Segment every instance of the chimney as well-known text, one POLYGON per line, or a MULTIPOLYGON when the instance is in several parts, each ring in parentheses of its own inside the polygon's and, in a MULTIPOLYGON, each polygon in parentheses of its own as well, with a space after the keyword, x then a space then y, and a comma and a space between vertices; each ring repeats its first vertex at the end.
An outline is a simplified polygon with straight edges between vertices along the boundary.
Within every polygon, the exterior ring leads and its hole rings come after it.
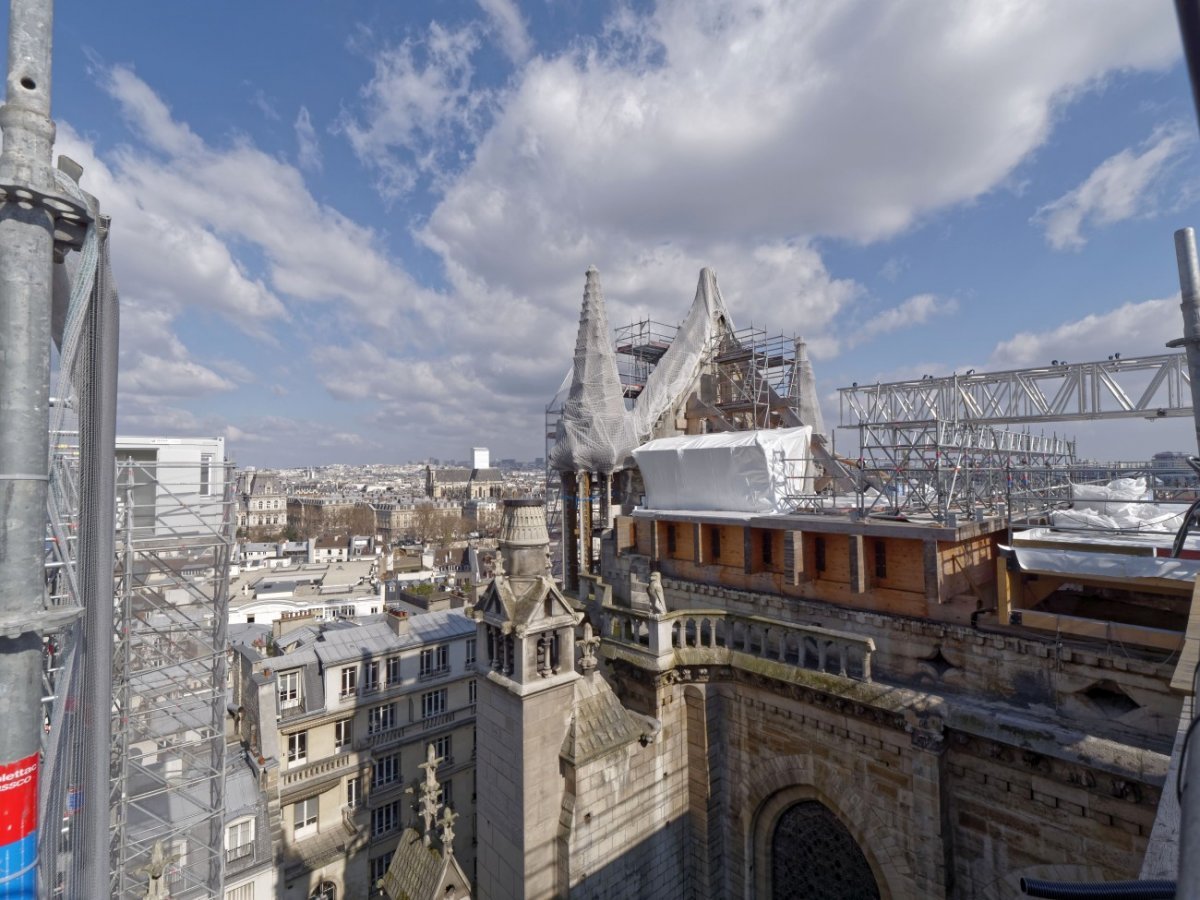
POLYGON ((403 610, 387 610, 386 616, 389 626, 393 632, 397 636, 409 633, 410 629, 410 623, 408 619, 408 613, 403 610))

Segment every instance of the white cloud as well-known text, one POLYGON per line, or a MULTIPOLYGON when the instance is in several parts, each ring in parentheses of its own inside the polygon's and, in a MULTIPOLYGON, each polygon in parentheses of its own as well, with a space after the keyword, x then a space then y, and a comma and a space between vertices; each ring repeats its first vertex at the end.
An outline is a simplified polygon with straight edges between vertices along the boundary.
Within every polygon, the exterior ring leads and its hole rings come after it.
POLYGON ((441 178, 447 170, 459 168, 456 149, 461 141, 472 142, 481 111, 488 101, 487 93, 471 86, 474 72, 472 57, 479 46, 478 30, 471 25, 453 30, 434 22, 423 40, 408 39, 373 53, 373 79, 361 90, 363 109, 360 115, 345 114, 338 125, 365 166, 378 172, 380 189, 386 197, 397 198, 411 191, 422 177, 441 178))
POLYGON ((496 33, 500 46, 513 63, 523 63, 529 56, 532 49, 532 43, 526 29, 525 23, 515 3, 511 0, 477 0, 480 7, 487 16, 496 33))
POLYGON ((308 171, 320 171, 322 167, 322 155, 319 142, 307 107, 301 106, 294 125, 298 146, 297 162, 301 169, 308 171))
POLYGON ((232 390, 236 387, 235 383, 209 368, 191 360, 164 357, 137 351, 122 367, 120 373, 120 388, 144 396, 187 397, 232 390))
POLYGON ((1126 357, 1162 354, 1166 342, 1180 336, 1183 328, 1179 310, 1179 298, 1171 298, 1127 303, 1107 313, 1091 315, 1065 323, 1043 332, 1022 332, 998 344, 993 351, 987 366, 992 370, 1048 365, 1054 359, 1072 362, 1085 362, 1106 359, 1117 352, 1126 357))
POLYGON ((1193 142, 1190 129, 1177 125, 1158 129, 1136 150, 1128 148, 1104 160, 1083 182, 1063 196, 1039 209, 1033 220, 1043 226, 1047 242, 1055 249, 1080 249, 1087 242, 1082 233, 1085 227, 1108 225, 1137 216, 1154 214, 1163 186, 1163 177, 1193 142))
MULTIPOLYGON (((384 251, 378 234, 315 200, 298 169, 241 140, 226 148, 216 148, 197 138, 186 125, 176 122, 153 92, 126 69, 114 69, 105 84, 133 128, 164 154, 161 158, 125 146, 112 155, 114 186, 140 207, 129 219, 151 223, 137 252, 113 250, 115 259, 141 258, 144 253, 158 254, 162 245, 153 216, 180 224, 173 240, 182 247, 204 253, 214 277, 230 279, 239 268, 227 246, 230 239, 249 243, 263 256, 272 290, 297 299, 344 302, 380 323, 437 302, 436 296, 416 284, 384 251)), ((255 305, 222 289, 218 280, 215 293, 201 302, 216 305, 240 323, 255 312, 255 305)), ((285 316, 282 303, 271 293, 271 310, 260 310, 264 318, 285 316)), ((176 291, 188 283, 175 276, 176 291)))
POLYGON ((929 293, 912 296, 896 306, 873 315, 862 325, 856 328, 846 339, 847 346, 854 347, 883 334, 925 323, 935 316, 950 314, 958 310, 958 303, 952 298, 941 298, 929 293))

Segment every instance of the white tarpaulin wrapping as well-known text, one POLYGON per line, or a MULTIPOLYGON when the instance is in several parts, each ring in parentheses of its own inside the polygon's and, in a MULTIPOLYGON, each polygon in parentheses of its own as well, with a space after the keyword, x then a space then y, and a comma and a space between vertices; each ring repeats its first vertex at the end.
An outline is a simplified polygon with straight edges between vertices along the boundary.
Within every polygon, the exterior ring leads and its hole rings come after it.
POLYGON ((811 427, 802 427, 677 437, 653 440, 634 450, 633 454, 646 487, 646 508, 664 510, 677 509, 772 513, 791 512, 788 496, 812 492, 811 427))
POLYGON ((1195 560, 1131 555, 1124 553, 1111 553, 1016 547, 1015 551, 1018 563, 1023 571, 1069 577, 1083 577, 1090 576, 1126 580, 1156 578, 1193 582, 1200 571, 1200 561, 1195 560))

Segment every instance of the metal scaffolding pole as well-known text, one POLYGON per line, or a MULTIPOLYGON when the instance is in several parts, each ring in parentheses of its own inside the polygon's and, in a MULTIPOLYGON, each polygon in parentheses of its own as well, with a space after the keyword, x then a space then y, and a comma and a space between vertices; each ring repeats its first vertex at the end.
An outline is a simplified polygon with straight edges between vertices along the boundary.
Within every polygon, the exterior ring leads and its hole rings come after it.
POLYGON ((48 446, 52 268, 55 216, 51 203, 57 192, 50 167, 54 128, 50 115, 52 6, 49 0, 11 0, 6 102, 0 111, 4 142, 0 162, 0 188, 5 194, 0 210, 0 438, 0 704, 0 783, 4 788, 0 802, 0 897, 33 899, 36 893, 38 756, 40 743, 42 645, 38 627, 43 602, 46 513, 49 470, 48 446))

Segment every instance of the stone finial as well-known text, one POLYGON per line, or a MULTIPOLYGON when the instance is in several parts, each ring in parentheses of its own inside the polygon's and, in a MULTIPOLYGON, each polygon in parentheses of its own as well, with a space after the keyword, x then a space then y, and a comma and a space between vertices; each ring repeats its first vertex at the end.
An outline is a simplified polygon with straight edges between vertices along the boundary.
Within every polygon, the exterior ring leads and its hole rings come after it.
POLYGON ((454 836, 453 825, 459 816, 447 807, 443 807, 441 817, 439 821, 441 828, 441 838, 443 846, 443 853, 447 856, 452 855, 453 851, 453 840, 454 836))
POLYGON ((503 556, 498 549, 493 558, 493 574, 495 578, 501 578, 506 574, 504 567, 503 556))
POLYGON ((600 638, 594 635, 590 623, 585 623, 583 627, 583 637, 579 642, 581 653, 579 667, 582 672, 589 674, 596 669, 598 662, 595 651, 601 642, 600 638))
POLYGON ((418 766, 426 772, 421 789, 421 796, 419 806, 424 825, 424 843, 427 847, 432 845, 432 836, 434 824, 437 819, 439 809, 441 805, 439 801, 440 787, 436 777, 437 767, 444 762, 444 758, 437 757, 434 745, 428 744, 426 761, 418 766))

